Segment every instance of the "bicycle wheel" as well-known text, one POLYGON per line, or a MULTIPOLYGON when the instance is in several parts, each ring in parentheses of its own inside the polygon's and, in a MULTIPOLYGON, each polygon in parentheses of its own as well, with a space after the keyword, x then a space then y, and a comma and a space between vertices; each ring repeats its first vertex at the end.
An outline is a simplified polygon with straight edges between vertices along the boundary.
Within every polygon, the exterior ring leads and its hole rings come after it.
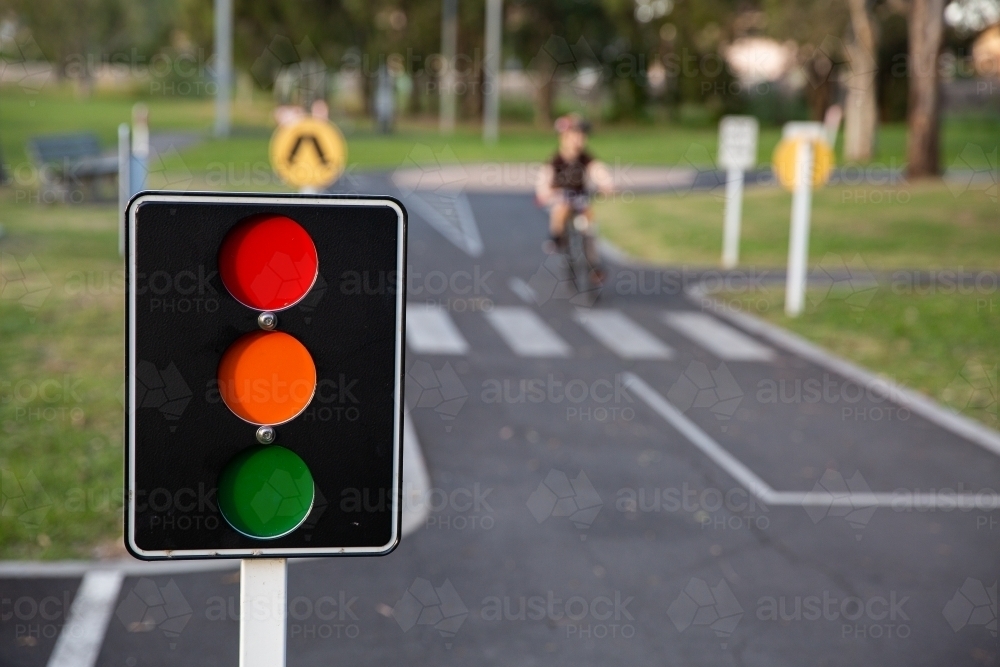
POLYGON ((593 282, 593 267, 587 255, 584 236, 571 222, 567 227, 566 233, 567 237, 564 249, 568 282, 572 284, 575 294, 570 298, 570 302, 576 305, 591 306, 596 300, 596 286, 593 282))

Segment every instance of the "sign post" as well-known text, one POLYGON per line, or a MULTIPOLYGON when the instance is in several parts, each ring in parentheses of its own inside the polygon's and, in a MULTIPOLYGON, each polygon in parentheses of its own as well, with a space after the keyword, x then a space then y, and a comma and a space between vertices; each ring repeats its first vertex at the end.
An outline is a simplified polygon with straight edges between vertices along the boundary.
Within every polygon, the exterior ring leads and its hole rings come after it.
POLYGON ((803 311, 807 276, 812 189, 828 182, 833 164, 833 153, 827 141, 827 131, 822 123, 808 122, 790 122, 784 126, 782 140, 775 149, 773 160, 773 168, 780 184, 793 192, 786 283, 785 312, 790 317, 797 317, 803 311))
POLYGON ((286 591, 287 577, 286 558, 246 559, 241 560, 240 583, 240 667, 286 667, 286 591))
POLYGON ((487 0, 484 42, 485 46, 484 71, 483 140, 489 144, 495 144, 498 138, 500 91, 500 78, 502 50, 501 38, 503 14, 503 0, 487 0))
POLYGON ((757 119, 751 116, 726 116, 720 122, 719 137, 718 166, 726 171, 725 210, 722 259, 722 266, 727 269, 734 268, 739 262, 739 252, 744 172, 756 165, 759 128, 757 119))
POLYGON ((130 187, 131 157, 131 148, 130 144, 131 138, 130 129, 128 123, 121 123, 118 128, 118 200, 119 204, 118 215, 118 250, 120 258, 125 256, 125 213, 128 202, 132 194, 130 187))
POLYGON ((792 318, 797 316, 803 311, 807 272, 812 188, 811 177, 814 156, 811 141, 798 141, 795 160, 796 180, 793 192, 786 285, 785 313, 792 318))
MULTIPOLYGON (((125 545, 138 559, 239 558, 241 563, 240 667, 282 667, 285 663, 286 558, 388 554, 398 545, 401 529, 406 212, 396 200, 380 196, 142 192, 126 208, 126 362, 127 402, 125 545), (323 275, 383 275, 382 289, 356 292, 328 289, 323 275)), ((307 150, 324 149, 323 138, 307 150)))

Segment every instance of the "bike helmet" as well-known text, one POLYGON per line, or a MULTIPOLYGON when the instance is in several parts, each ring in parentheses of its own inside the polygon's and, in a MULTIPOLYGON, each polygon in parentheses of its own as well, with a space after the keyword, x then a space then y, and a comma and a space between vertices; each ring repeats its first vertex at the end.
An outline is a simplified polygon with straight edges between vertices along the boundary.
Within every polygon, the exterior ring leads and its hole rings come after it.
POLYGON ((560 134, 567 131, 574 130, 589 134, 591 130, 591 124, 577 113, 570 113, 557 119, 554 124, 555 131, 560 134))

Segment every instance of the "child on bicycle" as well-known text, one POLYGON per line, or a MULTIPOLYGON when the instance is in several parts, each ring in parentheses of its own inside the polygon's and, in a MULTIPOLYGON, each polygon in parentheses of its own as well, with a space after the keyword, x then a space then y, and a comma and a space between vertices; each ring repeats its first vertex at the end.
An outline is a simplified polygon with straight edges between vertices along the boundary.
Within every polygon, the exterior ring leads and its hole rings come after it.
POLYGON ((541 168, 536 184, 536 197, 539 203, 549 207, 550 252, 563 250, 567 242, 566 225, 573 223, 583 236, 585 252, 593 271, 592 280, 598 284, 604 281, 604 273, 600 268, 592 231, 593 213, 590 200, 594 189, 606 195, 613 192, 613 180, 605 164, 594 158, 586 149, 587 136, 591 125, 574 112, 556 120, 555 128, 559 136, 559 147, 554 157, 541 168))

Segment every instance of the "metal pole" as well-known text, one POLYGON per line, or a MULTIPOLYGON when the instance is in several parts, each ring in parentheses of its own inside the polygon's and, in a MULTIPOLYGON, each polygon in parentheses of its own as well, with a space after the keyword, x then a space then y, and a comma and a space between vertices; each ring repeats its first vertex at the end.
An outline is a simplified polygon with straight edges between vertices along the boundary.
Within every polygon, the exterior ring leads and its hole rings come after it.
POLYGON ((149 165, 150 141, 148 118, 148 109, 145 104, 138 103, 133 106, 132 117, 131 169, 129 179, 129 193, 130 197, 147 188, 149 165))
POLYGON ((499 106, 500 98, 500 69, 502 53, 501 45, 502 13, 503 0, 486 0, 485 56, 484 61, 485 74, 484 83, 483 138, 486 143, 495 143, 498 138, 499 106))
POLYGON ((796 180, 793 195, 786 290, 785 311, 789 317, 797 317, 803 310, 808 257, 813 161, 813 149, 811 140, 801 138, 796 157, 796 180))
POLYGON ((457 46, 457 0, 443 0, 442 13, 442 45, 441 50, 444 61, 443 66, 444 70, 439 81, 440 89, 440 129, 443 134, 450 134, 454 130, 456 115, 456 97, 455 93, 456 81, 455 63, 457 46))
POLYGON ((125 210, 130 197, 130 173, 131 167, 130 134, 128 123, 121 123, 118 128, 118 214, 118 246, 119 256, 125 257, 125 210))
POLYGON ((286 597, 287 575, 286 559, 276 558, 261 559, 242 559, 241 564, 240 591, 240 667, 286 667, 286 597))
POLYGON ((738 265, 739 258, 741 217, 744 173, 738 169, 727 170, 723 249, 722 264, 724 268, 731 269, 738 265))
POLYGON ((214 4, 215 12, 215 81, 217 88, 216 96, 214 134, 219 137, 229 136, 231 125, 231 93, 233 62, 232 32, 233 28, 233 0, 215 0, 214 4))

